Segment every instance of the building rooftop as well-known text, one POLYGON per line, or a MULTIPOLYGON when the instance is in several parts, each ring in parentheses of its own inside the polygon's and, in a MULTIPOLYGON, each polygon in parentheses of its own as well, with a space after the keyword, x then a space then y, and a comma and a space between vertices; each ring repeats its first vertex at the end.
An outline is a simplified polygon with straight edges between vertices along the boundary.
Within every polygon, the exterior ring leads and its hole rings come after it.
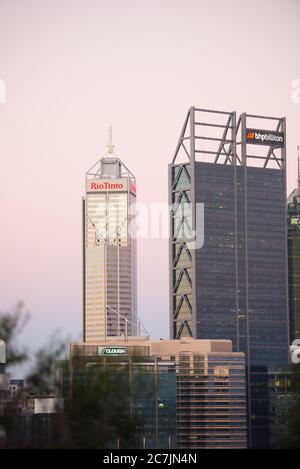
POLYGON ((131 347, 149 347, 149 355, 160 355, 184 353, 233 353, 231 340, 209 339, 196 339, 189 337, 185 337, 178 340, 167 339, 151 340, 149 336, 116 336, 112 337, 107 337, 105 341, 85 342, 71 342, 71 349, 74 347, 86 347, 105 346, 110 347, 114 346, 131 347))

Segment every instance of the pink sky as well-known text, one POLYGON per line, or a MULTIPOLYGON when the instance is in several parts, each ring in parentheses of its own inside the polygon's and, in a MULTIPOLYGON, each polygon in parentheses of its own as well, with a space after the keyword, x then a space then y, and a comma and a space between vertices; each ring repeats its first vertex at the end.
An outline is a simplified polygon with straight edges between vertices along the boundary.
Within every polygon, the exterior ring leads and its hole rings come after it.
MULTIPOLYGON (((53 329, 60 329, 74 339, 80 338, 82 324, 81 209, 85 172, 106 150, 108 124, 113 123, 113 136, 117 154, 137 177, 138 197, 143 202, 167 202, 167 166, 172 157, 187 109, 192 105, 207 108, 287 117, 288 165, 288 189, 292 189, 296 182, 296 147, 300 140, 300 105, 292 101, 292 81, 300 77, 300 0, 226 0, 106 0, 0 0, 0 78, 5 80, 7 88, 7 104, 0 104, 0 150, 1 158, 0 187, 1 194, 0 273, 0 309, 12 307, 19 298, 25 302, 33 317, 24 336, 27 344, 42 345, 53 329)), ((138 288, 139 314, 153 338, 168 336, 168 241, 140 241, 138 249, 138 288)))

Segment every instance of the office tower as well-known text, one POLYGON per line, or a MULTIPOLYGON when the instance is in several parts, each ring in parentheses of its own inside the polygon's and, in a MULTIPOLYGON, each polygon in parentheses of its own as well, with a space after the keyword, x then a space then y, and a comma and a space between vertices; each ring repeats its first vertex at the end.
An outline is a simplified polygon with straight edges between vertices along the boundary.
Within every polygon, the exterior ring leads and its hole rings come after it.
POLYGON ((297 188, 293 190, 289 197, 287 202, 288 208, 288 256, 289 278, 289 304, 290 326, 290 344, 295 338, 300 339, 300 185, 299 162, 299 145, 298 148, 298 183, 297 188))
POLYGON ((232 339, 234 350, 246 353, 249 423, 252 430, 249 434, 249 446, 267 445, 265 424, 268 413, 267 389, 262 395, 258 390, 267 387, 266 367, 288 363, 288 328, 286 182, 285 119, 243 114, 237 120, 235 112, 214 111, 191 108, 187 114, 172 163, 169 167, 169 200, 173 207, 171 215, 170 258, 170 333, 173 338, 188 336, 210 339, 232 339), (204 236, 203 246, 196 249, 189 233, 195 231, 200 238, 202 229, 204 236), (199 217, 199 206, 204 208, 204 216, 199 217))
POLYGON ((110 138, 107 152, 86 174, 86 192, 83 202, 83 251, 84 323, 83 337, 85 341, 104 340, 107 336, 122 335, 133 335, 137 334, 136 327, 136 242, 134 231, 134 209, 136 197, 135 177, 114 153, 110 127, 110 138))
MULTIPOLYGON (((188 448, 193 449, 216 448, 245 448, 247 444, 247 419, 245 357, 243 353, 232 352, 232 343, 227 340, 199 340, 188 338, 177 340, 163 340, 153 341, 145 337, 108 337, 106 341, 85 343, 72 342, 70 348, 69 377, 60 376, 63 383, 69 382, 71 387, 88 379, 88 373, 105 367, 106 373, 118 373, 118 382, 122 384, 124 391, 124 405, 135 419, 140 419, 139 428, 136 437, 135 448, 188 448)), ((117 447, 117 430, 111 446, 117 447)), ((66 396, 70 392, 64 384, 66 396)), ((122 441, 118 445, 122 449, 122 441)))

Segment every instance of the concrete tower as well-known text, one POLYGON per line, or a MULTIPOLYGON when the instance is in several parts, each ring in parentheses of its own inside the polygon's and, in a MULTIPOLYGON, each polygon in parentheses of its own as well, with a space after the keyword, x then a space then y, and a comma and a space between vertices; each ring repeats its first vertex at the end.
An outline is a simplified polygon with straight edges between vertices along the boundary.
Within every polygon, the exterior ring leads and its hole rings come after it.
POLYGON ((84 341, 91 342, 104 339, 108 336, 137 335, 136 290, 136 242, 134 228, 134 211, 136 196, 136 184, 134 175, 130 172, 116 155, 112 143, 112 131, 110 126, 108 151, 86 174, 86 192, 83 202, 83 266, 84 304, 83 333, 84 341))

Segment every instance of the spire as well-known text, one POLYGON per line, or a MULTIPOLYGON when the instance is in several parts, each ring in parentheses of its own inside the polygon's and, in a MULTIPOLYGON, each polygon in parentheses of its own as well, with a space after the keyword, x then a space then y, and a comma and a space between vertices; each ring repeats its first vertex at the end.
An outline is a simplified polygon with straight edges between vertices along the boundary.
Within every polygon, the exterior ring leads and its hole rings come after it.
POLYGON ((113 154, 113 150, 114 146, 112 143, 112 127, 110 123, 109 128, 109 137, 108 152, 109 154, 113 154))

